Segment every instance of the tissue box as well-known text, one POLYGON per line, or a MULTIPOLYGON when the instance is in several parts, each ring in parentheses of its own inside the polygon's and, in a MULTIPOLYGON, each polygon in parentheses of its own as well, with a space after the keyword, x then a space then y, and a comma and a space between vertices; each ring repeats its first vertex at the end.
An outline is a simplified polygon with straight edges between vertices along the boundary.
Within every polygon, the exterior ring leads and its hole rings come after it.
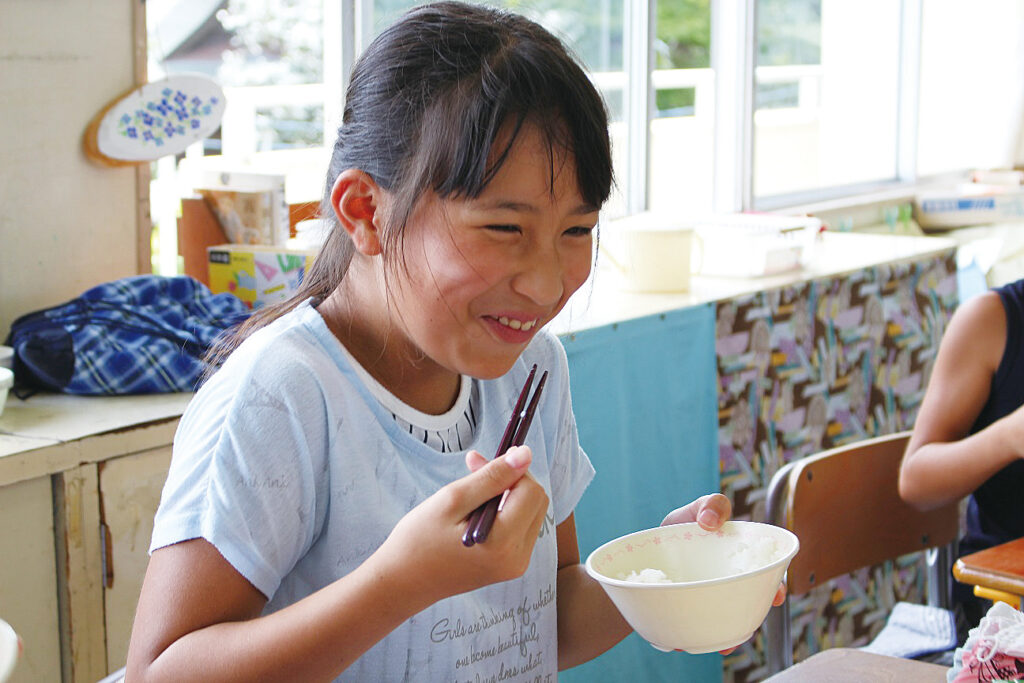
POLYGON ((215 293, 230 292, 254 309, 285 300, 297 291, 315 255, 315 251, 297 250, 265 245, 226 244, 207 247, 210 290, 215 293))
POLYGON ((1024 188, 1004 185, 965 184, 947 192, 934 192, 920 195, 915 198, 915 216, 919 225, 926 230, 952 229, 958 227, 988 224, 1003 221, 1015 221, 1024 218, 1024 188))

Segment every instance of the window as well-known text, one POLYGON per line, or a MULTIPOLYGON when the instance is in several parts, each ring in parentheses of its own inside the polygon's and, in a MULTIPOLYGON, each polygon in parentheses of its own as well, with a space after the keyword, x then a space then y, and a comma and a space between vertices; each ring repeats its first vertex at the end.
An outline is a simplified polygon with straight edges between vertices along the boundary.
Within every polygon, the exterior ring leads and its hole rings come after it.
POLYGON ((711 63, 711 13, 708 0, 676 0, 657 3, 650 88, 653 92, 653 102, 648 129, 650 156, 647 177, 647 206, 653 210, 685 208, 688 212, 708 212, 712 209, 713 177, 709 171, 714 166, 715 81, 711 63))
MULTIPOLYGON (((528 15, 563 38, 579 56, 609 105, 617 188, 605 211, 610 217, 650 209, 685 213, 772 209, 905 184, 937 174, 1012 165, 1020 141, 1024 91, 1024 6, 1017 0, 986 0, 966 12, 957 0, 749 0, 722 2, 701 0, 489 0, 528 15)), ((321 150, 311 158, 322 164, 339 119, 346 67, 373 36, 416 2, 412 0, 147 0, 153 79, 164 71, 201 70, 218 77, 228 92, 228 110, 220 133, 189 155, 218 153, 252 162, 261 156, 311 148, 321 150)), ((157 179, 169 183, 175 169, 172 162, 158 168, 157 179)), ((305 169, 304 179, 316 178, 321 169, 305 169)), ((307 162, 291 156, 287 164, 296 168, 307 162)), ((154 188, 154 213, 159 214, 159 191, 154 188)))
MULTIPOLYGON (((627 122, 628 118, 629 96, 625 46, 628 17, 624 14, 627 8, 623 0, 536 0, 526 3, 515 0, 493 0, 484 4, 518 11, 544 26, 562 39, 582 62, 605 99, 609 114, 616 176, 620 182, 630 174, 626 152, 629 148, 627 122)), ((419 3, 412 0, 374 0, 361 5, 367 15, 361 23, 362 31, 356 43, 364 45, 406 10, 419 3)), ((621 184, 609 202, 607 209, 620 214, 626 212, 621 184)))
POLYGON ((214 77, 227 91, 230 107, 222 127, 224 132, 206 145, 207 150, 239 157, 258 151, 318 146, 324 144, 323 103, 323 0, 159 0, 147 3, 150 44, 150 79, 169 73, 198 72, 214 77))
POLYGON ((921 39, 920 99, 915 156, 918 175, 926 176, 972 168, 1006 168, 1024 162, 1024 129, 1021 122, 1024 109, 1024 3, 1013 0, 993 0, 971 6, 971 11, 965 13, 963 4, 952 0, 927 0, 923 5, 921 39))
POLYGON ((842 0, 757 0, 757 38, 753 112, 753 200, 780 195, 806 195, 823 189, 896 179, 900 36, 900 4, 891 0, 864 0, 854 3, 842 0))

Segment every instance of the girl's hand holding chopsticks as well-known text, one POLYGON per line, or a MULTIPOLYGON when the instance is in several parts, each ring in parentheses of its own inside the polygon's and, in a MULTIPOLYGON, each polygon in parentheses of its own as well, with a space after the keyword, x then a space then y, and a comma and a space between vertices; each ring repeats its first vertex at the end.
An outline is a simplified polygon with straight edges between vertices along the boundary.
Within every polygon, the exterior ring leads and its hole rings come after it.
MULTIPOLYGON (((539 404, 542 392, 548 375, 547 371, 543 372, 539 382, 530 397, 530 393, 537 370, 537 364, 533 364, 510 417, 495 456, 496 459, 502 457, 511 447, 523 445, 539 404)), ((496 496, 478 508, 469 516, 466 530, 463 536, 463 544, 468 547, 485 541, 507 494, 507 490, 500 496, 496 496)))
POLYGON ((384 563, 379 571, 394 578, 401 577, 400 582, 409 588, 395 599, 409 598, 428 604, 453 595, 521 576, 527 568, 548 507, 548 497, 542 486, 527 473, 533 455, 528 447, 513 447, 502 457, 488 462, 480 453, 470 452, 466 459, 470 474, 442 488, 403 517, 374 556, 375 561, 384 563), (506 490, 510 492, 486 542, 471 551, 461 543, 467 519, 475 509, 506 490))

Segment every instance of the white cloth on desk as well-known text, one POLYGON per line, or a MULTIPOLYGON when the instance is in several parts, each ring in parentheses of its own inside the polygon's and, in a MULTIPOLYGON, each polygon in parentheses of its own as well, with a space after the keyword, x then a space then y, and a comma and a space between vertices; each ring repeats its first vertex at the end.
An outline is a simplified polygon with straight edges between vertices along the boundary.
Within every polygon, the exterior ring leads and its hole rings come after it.
POLYGON ((868 652, 906 658, 913 658, 928 654, 952 650, 957 644, 957 636, 954 615, 950 610, 941 608, 904 602, 898 602, 894 607, 884 627, 870 644, 859 649, 868 652))

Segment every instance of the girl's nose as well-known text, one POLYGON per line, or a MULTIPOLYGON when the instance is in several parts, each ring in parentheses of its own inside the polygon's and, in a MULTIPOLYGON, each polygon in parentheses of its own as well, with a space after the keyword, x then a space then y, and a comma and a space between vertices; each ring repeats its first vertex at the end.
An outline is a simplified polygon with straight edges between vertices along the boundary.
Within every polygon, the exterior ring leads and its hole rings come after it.
POLYGON ((556 248, 533 249, 523 258, 522 266, 512 281, 512 287, 518 293, 528 298, 536 304, 544 306, 554 305, 561 299, 564 291, 564 269, 560 255, 556 248))

